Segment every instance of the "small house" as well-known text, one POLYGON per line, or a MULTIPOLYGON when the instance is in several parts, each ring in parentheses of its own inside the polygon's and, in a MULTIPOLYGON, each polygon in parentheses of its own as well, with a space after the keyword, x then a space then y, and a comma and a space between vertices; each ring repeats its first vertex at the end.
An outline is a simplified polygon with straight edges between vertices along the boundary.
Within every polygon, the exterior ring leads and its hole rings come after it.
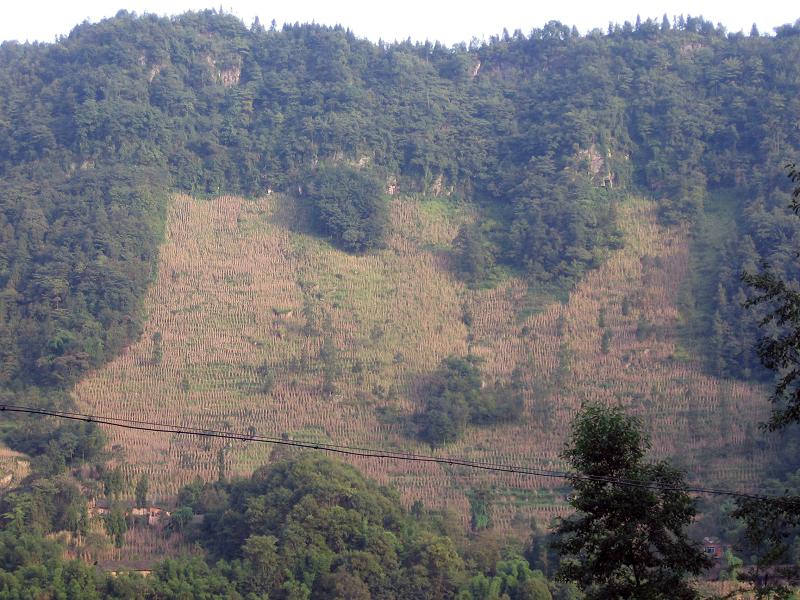
POLYGON ((707 557, 715 561, 718 561, 722 559, 725 551, 725 547, 718 539, 711 537, 703 537, 703 545, 704 551, 707 557))
POLYGON ((135 507, 130 510, 130 515, 134 517, 142 517, 147 519, 148 525, 152 527, 160 524, 162 517, 170 517, 170 512, 158 507, 151 506, 149 507, 135 507))
POLYGON ((89 517, 97 517, 106 515, 110 513, 110 505, 106 500, 102 499, 90 499, 87 506, 88 510, 89 517))

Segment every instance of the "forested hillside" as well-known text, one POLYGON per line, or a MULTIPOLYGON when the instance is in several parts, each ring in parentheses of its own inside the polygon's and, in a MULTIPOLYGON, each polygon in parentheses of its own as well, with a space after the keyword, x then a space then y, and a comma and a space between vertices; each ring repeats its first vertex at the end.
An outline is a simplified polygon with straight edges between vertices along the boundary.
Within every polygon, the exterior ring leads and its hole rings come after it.
MULTIPOLYGON (((84 23, 53 44, 0 44, 0 399, 18 404, 84 408, 131 417, 170 418, 202 427, 272 429, 287 437, 459 453, 485 460, 558 465, 568 420, 585 399, 624 404, 654 427, 654 453, 677 456, 693 475, 715 484, 751 485, 766 471, 772 447, 756 439, 753 428, 763 414, 753 382, 766 377, 752 350, 758 315, 744 311, 740 273, 766 261, 785 279, 798 281, 798 223, 784 211, 791 198, 783 166, 800 155, 800 21, 769 35, 734 33, 694 17, 627 23, 584 34, 559 23, 449 48, 435 43, 372 43, 343 28, 302 24, 266 28, 212 10, 169 18, 122 12, 97 24, 84 23)), ((256 527, 241 520, 245 505, 265 501, 262 479, 305 477, 310 463, 262 471, 250 482, 226 482, 226 472, 249 473, 274 457, 262 449, 114 431, 109 441, 94 424, 2 419, 3 463, 18 465, 11 479, 23 487, 0 497, 4 549, 21 532, 71 531, 71 548, 86 549, 92 540, 84 495, 114 499, 106 533, 123 546, 122 488, 151 477, 151 496, 172 499, 196 474, 220 483, 193 489, 218 495, 218 504, 201 507, 211 523, 234 523, 236 536, 204 540, 208 551, 231 562, 212 569, 200 561, 164 565, 154 585, 204 578, 221 593, 301 590, 301 561, 326 561, 313 597, 332 597, 354 583, 341 574, 357 557, 319 546, 310 556, 280 555, 285 572, 270 582, 245 579, 241 566, 270 554, 290 515, 276 512, 256 527), (124 469, 116 468, 125 449, 137 454, 124 469)), ((449 590, 489 599, 491 585, 514 598, 536 597, 541 578, 512 555, 474 558, 468 569, 446 539, 422 534, 390 497, 335 466, 314 464, 365 495, 358 543, 392 546, 391 564, 367 565, 373 592, 426 569, 412 553, 434 549, 450 569, 431 577, 449 590), (529 597, 503 577, 529 581, 529 597)), ((475 534, 495 523, 503 531, 564 510, 561 484, 489 476, 478 483, 460 470, 362 462, 357 465, 396 489, 406 505, 453 506, 475 534)), ((27 564, 14 548, 1 566, 10 572, 27 564)), ((88 587, 143 586, 141 581, 96 581, 88 587)), ((64 579, 90 576, 74 565, 64 579)), ((797 461, 787 450, 784 470, 797 461)))
POLYGON ((636 187, 656 199, 665 220, 693 219, 713 189, 736 205, 720 268, 707 279, 698 311, 716 318, 710 336, 718 350, 711 368, 734 375, 754 364, 743 341, 738 271, 764 258, 788 269, 787 248, 796 231, 776 213, 787 202, 780 167, 795 153, 800 29, 786 25, 773 37, 733 34, 697 18, 626 24, 583 36, 556 22, 526 34, 503 35, 485 44, 448 48, 435 44, 373 44, 344 29, 302 25, 266 30, 256 23, 249 29, 233 17, 209 11, 172 18, 138 17, 123 11, 111 20, 79 26, 56 44, 2 44, 0 55, 0 173, 3 179, 0 278, 3 289, 2 376, 7 386, 61 387, 114 355, 138 334, 139 305, 153 268, 168 192, 178 190, 198 195, 237 193, 254 196, 272 189, 299 193, 321 165, 358 165, 392 191, 428 191, 475 203, 493 218, 471 234, 481 243, 467 244, 466 271, 485 275, 486 265, 504 264, 524 272, 538 285, 572 283, 588 268, 596 267, 604 249, 620 244, 614 223, 615 192, 636 187))
POLYGON ((419 511, 412 515, 406 513, 395 495, 361 476, 355 469, 323 459, 306 457, 283 461, 255 472, 251 478, 210 484, 197 483, 182 490, 181 499, 190 517, 193 510, 207 514, 206 522, 193 531, 215 562, 195 556, 170 557, 154 567, 147 577, 128 572, 110 575, 80 561, 64 561, 57 543, 37 537, 16 520, 0 531, 0 595, 8 599, 41 598, 168 599, 172 598, 225 599, 277 598, 286 600, 395 598, 399 600, 459 598, 465 600, 490 600, 503 597, 515 600, 576 600, 581 597, 574 586, 549 582, 540 570, 533 570, 528 561, 540 555, 535 551, 526 559, 520 547, 510 548, 491 536, 468 544, 451 528, 445 519, 419 511), (461 543, 457 543, 447 535, 455 533, 461 543))

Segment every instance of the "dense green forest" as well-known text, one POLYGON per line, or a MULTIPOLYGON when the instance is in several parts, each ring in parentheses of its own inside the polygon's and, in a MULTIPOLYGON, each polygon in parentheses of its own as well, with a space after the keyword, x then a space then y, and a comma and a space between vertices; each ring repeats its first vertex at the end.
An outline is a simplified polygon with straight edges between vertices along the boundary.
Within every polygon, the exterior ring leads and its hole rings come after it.
MULTIPOLYGON (((195 482, 180 493, 181 508, 174 516, 184 515, 185 534, 195 536, 209 553, 207 561, 197 556, 168 559, 157 565, 147 579, 135 574, 107 575, 81 561, 63 561, 60 545, 27 528, 19 508, 0 533, 0 599, 41 598, 220 598, 331 599, 408 598, 479 600, 567 600, 581 598, 575 586, 549 581, 541 571, 532 567, 521 546, 506 545, 493 536, 466 539, 457 520, 416 507, 413 515, 406 513, 395 494, 365 479, 354 468, 316 457, 296 456, 282 459, 255 472, 249 479, 212 483, 195 482), (186 525, 195 511, 206 518, 198 523, 186 525)), ((527 547, 527 553, 534 563, 538 554, 527 547)), ((56 505, 48 508, 56 515, 56 505)))
MULTIPOLYGON (((741 308, 747 292, 738 275, 766 261, 783 279, 798 281, 798 222, 785 217, 790 197, 782 166, 800 153, 800 23, 779 28, 773 36, 733 33, 696 17, 630 22, 583 35, 555 21, 531 32, 504 33, 484 43, 447 47, 434 43, 370 43, 342 27, 245 25, 230 15, 209 11, 168 18, 122 12, 112 19, 81 25, 53 44, 0 44, 0 394, 5 402, 68 407, 70 387, 83 373, 108 361, 140 334, 142 299, 154 273, 170 192, 183 191, 194 195, 287 193, 306 209, 319 234, 351 253, 379 248, 386 228, 387 198, 394 193, 442 196, 474 208, 482 225, 464 225, 455 241, 454 270, 472 286, 492 285, 499 267, 521 274, 541 290, 567 289, 621 242, 615 204, 627 194, 653 197, 664 222, 695 229, 696 278, 685 292, 687 331, 715 374, 746 378, 766 376, 752 350, 759 314, 741 308)), ((5 442, 34 457, 32 476, 21 489, 3 498, 0 589, 17 598, 36 581, 113 597, 172 597, 190 581, 203 581, 209 596, 370 597, 393 585, 441 586, 429 596, 540 598, 567 592, 549 584, 515 553, 481 561, 453 548, 445 528, 416 524, 399 509, 395 498, 340 467, 303 463, 259 472, 250 480, 194 490, 218 501, 202 510, 228 534, 202 538, 219 565, 190 560, 164 563, 148 583, 133 578, 105 579, 84 565, 60 562, 57 550, 40 536, 59 529, 80 532, 85 525, 79 481, 106 481, 113 489, 115 476, 104 471, 103 436, 93 425, 3 420, 5 442), (318 519, 342 518, 341 538, 329 539, 279 506, 315 469, 328 470, 332 485, 358 489, 363 503, 348 507, 305 500, 318 519), (269 580, 254 581, 243 564, 275 555, 284 569, 269 580), (381 547, 386 564, 358 552, 381 547), (344 575, 355 564, 365 576, 357 582, 344 575), (302 572, 326 575, 303 580, 302 572)), ((498 396, 482 388, 476 366, 454 358, 432 374, 428 424, 418 434, 435 445, 455 438, 465 423, 492 423, 514 408, 514 393, 498 396)), ((205 500, 183 498, 193 511, 205 500)))

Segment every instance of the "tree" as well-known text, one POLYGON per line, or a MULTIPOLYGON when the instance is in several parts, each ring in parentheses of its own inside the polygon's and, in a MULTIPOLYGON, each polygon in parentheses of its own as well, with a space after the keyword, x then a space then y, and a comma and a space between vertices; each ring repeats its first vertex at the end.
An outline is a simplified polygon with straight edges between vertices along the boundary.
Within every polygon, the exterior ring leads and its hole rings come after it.
POLYGON ((320 167, 308 180, 307 191, 312 203, 313 214, 317 227, 325 234, 331 236, 336 243, 346 250, 352 252, 361 252, 374 249, 381 245, 388 221, 388 205, 382 196, 382 190, 380 182, 376 177, 360 170, 342 165, 320 167))
MULTIPOLYGON (((764 264, 760 273, 743 272, 741 278, 756 294, 748 299, 744 306, 750 308, 765 304, 771 308, 759 323, 762 328, 772 328, 778 332, 765 334, 756 344, 756 352, 763 366, 777 374, 780 378, 772 394, 773 409, 768 428, 775 431, 800 422, 800 290, 769 269, 768 265, 764 264)), ((800 217, 800 184, 793 190, 790 208, 800 217)), ((800 182, 800 173, 794 163, 787 165, 788 176, 794 184, 800 182)))
POLYGON ((170 524, 173 530, 177 532, 183 532, 188 526, 193 516, 194 516, 192 508, 188 506, 182 506, 171 513, 170 524))
POLYGON ((724 555, 724 559, 726 567, 720 574, 720 579, 726 579, 734 582, 738 581, 739 571, 743 564, 743 560, 735 556, 730 548, 726 548, 724 555))
POLYGON ((151 361, 153 365, 160 365, 163 359, 162 337, 161 333, 157 331, 153 334, 152 338, 153 346, 152 350, 151 361))
POLYGON ((142 474, 137 482, 135 489, 135 499, 137 507, 147 507, 147 496, 149 489, 149 482, 146 474, 142 474))
MULTIPOLYGON (((336 380, 341 374, 341 365, 339 359, 338 349, 331 335, 327 335, 324 339, 320 352, 320 358, 322 363, 323 377, 323 381, 322 390, 323 394, 330 396, 336 392, 336 380)), ((326 330, 330 332, 331 326, 329 322, 326 326, 326 330)))
POLYGON ((125 480, 120 467, 115 467, 114 469, 107 471, 103 474, 102 479, 104 486, 104 491, 107 497, 113 497, 116 501, 122 493, 125 487, 125 480))
POLYGON ((515 381, 507 385, 486 385, 482 378, 477 357, 471 356, 464 358, 450 356, 442 361, 440 368, 433 374, 426 388, 427 401, 424 411, 415 417, 419 424, 419 436, 433 446, 439 446, 456 441, 460 436, 468 423, 479 426, 518 419, 523 414, 524 402, 520 381, 515 381))
POLYGON ((574 470, 571 482, 574 490, 570 503, 577 512, 561 521, 555 531, 553 545, 561 553, 561 564, 557 576, 563 581, 574 582, 584 589, 587 600, 605 598, 657 599, 696 598, 696 593, 685 579, 688 574, 697 575, 711 564, 702 550, 687 537, 684 528, 692 522, 696 512, 695 502, 684 490, 684 475, 665 461, 650 463, 644 460, 650 445, 648 437, 640 431, 640 423, 617 408, 609 408, 597 403, 584 405, 576 416, 564 455, 574 470), (620 485, 617 480, 624 480, 631 485, 620 485))
POLYGON ((516 555, 512 555, 489 566, 494 576, 481 574, 472 577, 469 584, 472 599, 479 600, 498 600, 502 599, 525 600, 552 600, 553 596, 548 588, 548 582, 541 571, 533 570, 525 559, 516 555))
POLYGON ((481 376, 474 359, 451 356, 445 359, 440 367, 433 375, 427 387, 427 401, 424 413, 419 416, 420 426, 420 437, 434 446, 439 446, 456 441, 463 431, 469 419, 470 407, 478 402, 481 391, 481 376))
POLYGON ((227 477, 226 452, 227 445, 219 448, 217 455, 218 471, 218 482, 225 482, 227 477))
POLYGON ((105 517, 104 523, 107 534, 113 538, 114 544, 117 549, 121 549, 124 543, 125 535, 128 529, 128 525, 125 516, 125 512, 119 503, 114 503, 110 511, 105 517))
POLYGON ((477 286, 486 282, 492 275, 495 265, 494 247, 486 238, 480 226, 474 223, 465 223, 460 226, 458 233, 453 240, 453 244, 456 267, 459 274, 471 285, 477 286))
POLYGON ((277 540, 274 536, 256 535, 251 535, 242 546, 242 552, 249 562, 249 577, 247 583, 250 591, 256 594, 268 594, 279 584, 281 579, 279 558, 277 550, 277 540))
MULTIPOLYGON (((772 414, 765 426, 771 431, 781 431, 800 423, 800 292, 796 286, 786 281, 764 264, 760 273, 742 272, 741 279, 757 294, 746 300, 745 309, 765 304, 769 310, 760 321, 760 327, 769 331, 757 341, 756 352, 763 366, 772 371, 779 377, 770 399, 773 404, 772 414)), ((800 525, 800 496, 787 491, 783 495, 770 498, 739 498, 732 516, 744 520, 746 542, 755 550, 756 566, 754 577, 760 597, 765 597, 774 592, 783 598, 790 593, 790 589, 782 585, 769 586, 759 578, 761 569, 773 564, 785 564, 800 525)), ((800 217, 800 184, 792 192, 791 210, 800 217)), ((800 181, 800 172, 793 163, 786 166, 790 180, 796 184, 800 181)), ((797 567, 782 573, 783 579, 795 583, 800 577, 797 567)))
POLYGON ((275 379, 273 371, 271 367, 267 361, 263 361, 257 370, 257 372, 259 379, 259 388, 261 393, 268 394, 273 390, 275 383, 275 379))
POLYGON ((471 514, 471 527, 473 531, 492 528, 493 524, 492 519, 492 491, 485 487, 482 487, 472 491, 468 496, 471 514))

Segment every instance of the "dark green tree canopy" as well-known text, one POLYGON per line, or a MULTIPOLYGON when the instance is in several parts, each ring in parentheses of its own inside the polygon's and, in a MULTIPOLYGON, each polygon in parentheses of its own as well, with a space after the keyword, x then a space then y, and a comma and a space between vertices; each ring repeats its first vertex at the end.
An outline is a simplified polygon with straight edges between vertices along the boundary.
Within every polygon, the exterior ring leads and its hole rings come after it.
MULTIPOLYGON (((781 482, 773 482, 772 497, 738 499, 733 515, 745 523, 744 539, 755 558, 756 573, 754 579, 758 579, 759 569, 782 564, 782 581, 776 582, 771 586, 755 581, 763 598, 775 593, 778 597, 787 597, 800 580, 800 571, 796 566, 785 566, 792 561, 792 549, 800 538, 800 501, 796 455, 797 427, 800 422, 800 291, 795 281, 790 280, 764 261, 759 272, 744 270, 740 276, 752 293, 743 306, 748 309, 762 308, 759 322, 761 335, 756 344, 756 352, 763 366, 775 375, 776 381, 771 397, 772 413, 766 425, 768 429, 781 435, 789 450, 780 468, 781 482)), ((792 190, 791 202, 787 207, 800 216, 800 184, 792 190)), ((793 162, 786 166, 789 178, 795 185, 800 181, 800 173, 793 162)))
POLYGON ((452 597, 465 580, 464 564, 450 539, 416 529, 401 507, 395 494, 367 480, 351 467, 315 456, 302 456, 257 470, 251 478, 223 485, 226 501, 206 513, 201 540, 217 557, 243 559, 245 568, 251 575, 246 584, 251 592, 278 598, 292 598, 295 590, 314 598, 351 597, 338 595, 347 590, 356 597, 442 598, 452 597))
POLYGON ((388 222, 388 205, 384 199, 380 181, 374 176, 362 170, 340 164, 322 166, 306 179, 306 193, 310 196, 315 223, 322 233, 331 237, 336 244, 349 251, 360 252, 377 248, 381 245, 388 222))
POLYGON ((467 424, 480 425, 488 425, 513 420, 521 416, 523 408, 523 397, 517 383, 505 385, 489 384, 483 380, 479 367, 479 360, 472 355, 465 358, 452 356, 443 360, 440 368, 431 375, 425 390, 426 398, 424 410, 416 416, 420 437, 435 447, 457 441, 467 424))
MULTIPOLYGON (((746 310, 764 306, 766 312, 759 322, 762 333, 756 344, 756 352, 763 366, 779 378, 772 395, 773 410, 768 426, 773 431, 800 424, 800 289, 795 281, 789 280, 773 269, 768 263, 764 262, 760 271, 744 270, 741 274, 742 282, 754 292, 743 305, 746 310)), ((791 203, 787 208, 791 208, 796 215, 800 215, 800 185, 793 189, 791 203)), ((788 177, 794 183, 800 182, 800 172, 792 162, 786 166, 788 177)))
POLYGON ((685 530, 696 514, 695 503, 683 489, 685 485, 684 475, 666 462, 645 462, 650 440, 641 432, 641 424, 618 409, 596 404, 586 404, 573 420, 572 433, 564 455, 575 472, 571 482, 574 489, 570 502, 576 512, 560 522, 555 531, 554 545, 561 555, 561 564, 558 575, 562 580, 575 582, 585 591, 587 599, 627 598, 640 600, 676 598, 695 599, 697 595, 687 581, 687 576, 700 574, 710 563, 699 546, 688 539, 685 530), (610 479, 627 481, 633 485, 619 485, 610 479))

